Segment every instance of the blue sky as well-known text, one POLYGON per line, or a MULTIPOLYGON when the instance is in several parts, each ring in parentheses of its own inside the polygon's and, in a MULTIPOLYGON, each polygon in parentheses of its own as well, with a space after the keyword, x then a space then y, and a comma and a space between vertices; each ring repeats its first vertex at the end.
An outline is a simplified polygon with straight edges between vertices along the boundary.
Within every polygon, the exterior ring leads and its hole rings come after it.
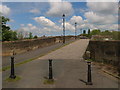
MULTIPOLYGON (((15 22, 9 24, 12 25, 12 29, 18 29, 20 26, 20 24, 26 24, 31 23, 36 24, 35 20, 34 22, 32 18, 34 18, 36 16, 45 16, 45 13, 49 10, 50 6, 47 2, 43 3, 45 2, 40 2, 36 3, 28 2, 24 3, 26 2, 10 2, 6 3, 3 3, 3 5, 6 5, 11 8, 12 12, 13 13, 9 16, 7 16, 11 19, 15 20, 15 22), (42 13, 38 14, 34 14, 29 12, 30 10, 34 8, 34 7, 37 8, 39 8, 42 13)), ((79 11, 79 8, 83 8, 86 9, 87 7, 86 8, 86 3, 84 2, 78 2, 80 3, 76 2, 72 2, 73 7, 75 11, 73 14, 73 15, 82 16, 84 19, 83 13, 77 11, 79 11)), ((51 21, 58 23, 56 22, 60 19, 62 19, 62 15, 61 17, 54 17, 54 16, 52 17, 46 16, 47 18, 53 20, 51 21)), ((70 16, 65 18, 67 19, 65 20, 68 20, 72 17, 70 16)))
POLYGON ((69 35, 74 35, 74 23, 77 22, 77 27, 79 35, 81 29, 86 29, 86 31, 89 27, 92 31, 92 29, 113 30, 117 30, 117 20, 118 14, 117 16, 117 11, 116 6, 117 8, 117 3, 109 3, 87 2, 62 2, 57 3, 53 2, 6 2, 6 3, 4 2, 1 7, 2 7, 3 11, 1 11, 5 16, 10 18, 11 20, 8 24, 12 28, 10 29, 15 30, 19 32, 23 32, 24 34, 28 32, 32 32, 35 35, 41 36, 44 35, 62 35, 62 14, 65 13, 66 17, 65 16, 66 24, 66 34, 69 35), (99 8, 96 6, 101 5, 99 8))

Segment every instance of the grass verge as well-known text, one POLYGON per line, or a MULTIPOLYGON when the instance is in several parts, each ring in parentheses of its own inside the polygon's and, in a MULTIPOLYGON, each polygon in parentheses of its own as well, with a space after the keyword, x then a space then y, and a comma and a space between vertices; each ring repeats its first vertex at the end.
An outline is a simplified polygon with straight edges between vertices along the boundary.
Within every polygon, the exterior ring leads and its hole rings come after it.
POLYGON ((90 59, 88 59, 84 61, 88 62, 92 62, 94 60, 90 59))
POLYGON ((54 84, 56 82, 52 79, 53 80, 46 79, 44 80, 44 84, 54 84))
MULTIPOLYGON (((70 42, 66 44, 64 44, 64 45, 54 49, 45 54, 32 58, 19 63, 15 64, 15 67, 29 62, 39 58, 50 53, 59 49, 72 43, 76 41, 71 41, 73 42, 70 42)), ((10 68, 10 66, 5 66, 7 67, 2 67, 2 69, 0 69, 0 72, 3 71, 9 70, 10 68)))
POLYGON ((10 82, 15 82, 21 79, 19 76, 15 76, 17 77, 14 79, 12 79, 8 77, 5 81, 10 82))

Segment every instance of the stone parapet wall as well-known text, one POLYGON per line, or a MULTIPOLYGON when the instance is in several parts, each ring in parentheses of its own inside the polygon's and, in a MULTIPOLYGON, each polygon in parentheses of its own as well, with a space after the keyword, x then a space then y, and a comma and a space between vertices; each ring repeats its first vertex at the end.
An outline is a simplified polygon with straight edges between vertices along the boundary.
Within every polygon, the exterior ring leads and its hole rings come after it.
POLYGON ((115 65, 118 65, 120 62, 120 41, 97 41, 91 40, 89 43, 87 51, 88 49, 91 53, 90 52, 91 56, 90 54, 92 60, 98 61, 99 62, 103 62, 117 66, 115 65))
MULTIPOLYGON (((54 45, 53 44, 62 42, 62 37, 61 36, 58 36, 54 37, 47 37, 43 38, 39 39, 41 38, 36 39, 32 39, 28 40, 30 39, 27 40, 13 41, 2 42, 2 55, 4 56, 8 56, 12 54, 13 50, 14 50, 16 54, 25 52, 39 48, 45 47, 50 45, 54 45)), ((73 36, 66 36, 66 40, 69 40, 73 38, 73 36)))

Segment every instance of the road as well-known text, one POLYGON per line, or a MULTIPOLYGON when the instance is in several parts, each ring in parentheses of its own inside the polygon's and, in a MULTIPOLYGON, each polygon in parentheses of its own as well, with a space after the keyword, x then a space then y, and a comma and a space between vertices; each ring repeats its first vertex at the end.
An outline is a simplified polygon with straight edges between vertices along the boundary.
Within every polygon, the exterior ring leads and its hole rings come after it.
POLYGON ((80 59, 84 56, 83 55, 85 52, 89 42, 89 39, 81 39, 77 41, 68 45, 67 46, 60 49, 49 54, 42 57, 39 58, 41 59, 80 59))
POLYGON ((8 82, 4 80, 9 76, 9 75, 10 70, 3 72, 3 88, 118 88, 118 79, 117 79, 106 74, 99 70, 101 69, 97 68, 93 63, 92 66, 92 77, 93 85, 87 85, 85 84, 87 75, 87 66, 86 62, 82 57, 84 53, 89 42, 88 38, 83 40, 78 40, 57 50, 43 56, 38 59, 32 61, 21 65, 15 68, 17 77, 18 76, 22 78, 18 81, 14 82, 8 82), (54 84, 45 84, 46 77, 48 77, 48 59, 53 59, 53 76, 55 81, 54 84))
MULTIPOLYGON (((64 45, 63 43, 56 43, 56 44, 42 48, 40 48, 30 51, 24 53, 18 54, 14 56, 15 58, 15 63, 19 63, 26 60, 36 57, 40 56, 41 55, 45 54, 51 51, 64 45)), ((3 56, 2 59, 2 66, 4 67, 10 65, 10 60, 11 56, 3 56)), ((66 44, 69 43, 73 41, 74 41, 74 39, 72 40, 66 41, 65 45, 66 44)))

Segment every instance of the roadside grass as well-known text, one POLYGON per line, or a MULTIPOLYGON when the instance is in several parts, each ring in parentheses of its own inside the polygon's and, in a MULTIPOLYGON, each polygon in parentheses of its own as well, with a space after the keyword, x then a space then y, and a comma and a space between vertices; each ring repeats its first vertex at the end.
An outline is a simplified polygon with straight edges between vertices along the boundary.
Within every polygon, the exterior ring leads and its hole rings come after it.
POLYGON ((94 61, 92 59, 88 59, 84 61, 90 62, 94 61))
POLYGON ((54 84, 56 82, 53 80, 45 79, 44 82, 44 84, 54 84))
POLYGON ((11 68, 9 67, 11 66, 7 66, 5 68, 4 66, 1 70, 0 68, 0 71, 5 71, 11 68))
POLYGON ((15 82, 21 79, 19 76, 15 76, 17 77, 14 79, 8 78, 10 77, 6 78, 6 80, 4 81, 11 82, 15 82))
MULTIPOLYGON (((64 45, 54 49, 45 54, 43 54, 39 56, 29 59, 19 63, 15 64, 15 68, 16 67, 20 65, 24 64, 37 59, 50 53, 59 49, 72 43, 76 41, 77 40, 70 42, 66 44, 64 44, 64 45)), ((9 70, 10 69, 10 65, 8 66, 2 67, 2 69, 0 69, 0 72, 3 71, 9 70)))

